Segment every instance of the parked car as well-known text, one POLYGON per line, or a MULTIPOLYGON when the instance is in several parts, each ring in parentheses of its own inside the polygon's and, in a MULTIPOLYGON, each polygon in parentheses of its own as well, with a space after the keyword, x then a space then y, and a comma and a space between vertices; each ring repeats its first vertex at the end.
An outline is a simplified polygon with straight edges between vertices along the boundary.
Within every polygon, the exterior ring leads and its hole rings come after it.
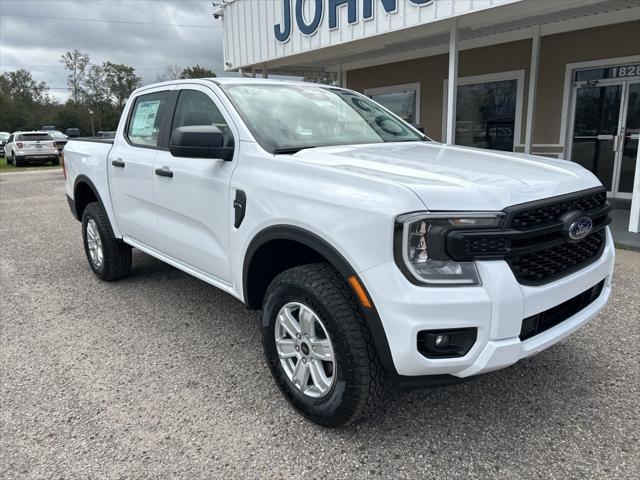
POLYGON ((10 132, 0 132, 0 155, 5 156, 4 150, 4 146, 5 146, 10 136, 10 132))
POLYGON ((63 152, 64 147, 68 141, 68 136, 61 132, 57 130, 47 132, 51 135, 57 148, 60 154, 63 152))
POLYGON ((70 138, 75 138, 80 137, 81 133, 79 128, 68 128, 65 130, 65 134, 70 138))
POLYGON ((129 97, 114 140, 70 141, 65 149, 66 194, 73 215, 82 222, 83 242, 89 265, 97 277, 108 282, 129 275, 133 246, 219 288, 261 313, 263 345, 269 370, 286 398, 306 417, 324 426, 340 426, 358 419, 374 406, 387 382, 405 386, 449 383, 499 369, 546 349, 585 325, 602 309, 610 296, 614 254, 605 189, 595 176, 577 163, 519 154, 443 145, 432 140, 364 95, 336 87, 270 80, 222 78, 170 82, 138 89, 129 97))
POLYGON ((59 165, 59 154, 52 137, 45 131, 32 131, 30 132, 15 132, 11 134, 4 148, 5 155, 8 163, 13 164, 17 167, 23 166, 27 163, 41 163, 50 162, 54 165, 59 165))
POLYGON ((42 131, 53 131, 57 130, 55 126, 51 125, 46 125, 41 128, 42 131))

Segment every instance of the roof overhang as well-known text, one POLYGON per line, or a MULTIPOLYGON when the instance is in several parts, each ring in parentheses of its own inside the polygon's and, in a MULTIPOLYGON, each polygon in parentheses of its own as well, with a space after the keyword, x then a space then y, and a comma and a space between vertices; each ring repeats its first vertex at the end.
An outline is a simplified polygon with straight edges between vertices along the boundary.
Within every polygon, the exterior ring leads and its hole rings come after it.
MULTIPOLYGON (((348 32, 328 31, 329 38, 336 41, 326 41, 327 33, 320 29, 313 35, 300 38, 293 34, 286 43, 279 45, 273 35, 274 26, 280 23, 282 16, 282 0, 270 0, 273 11, 266 9, 267 2, 254 2, 262 5, 261 16, 254 18, 249 14, 246 0, 234 0, 224 6, 225 42, 225 58, 228 70, 255 69, 290 75, 313 75, 329 71, 349 70, 375 65, 446 53, 448 49, 449 34, 453 18, 458 22, 460 50, 530 38, 534 27, 540 26, 540 34, 545 35, 640 19, 640 9, 637 0, 556 0, 552 2, 525 0, 490 0, 475 3, 487 7, 468 10, 455 14, 432 15, 431 21, 420 21, 411 26, 394 29, 383 33, 363 34, 368 27, 359 23, 353 25, 347 24, 347 9, 338 10, 344 25, 340 28, 348 32), (240 55, 234 53, 244 42, 244 53, 240 55), (248 22, 241 22, 234 16, 241 13, 248 22)), ((449 0, 436 0, 423 8, 439 8, 445 3, 453 5, 449 0)), ((406 3, 405 8, 416 7, 406 3)), ((391 23, 388 15, 385 21, 391 23)), ((314 3, 307 1, 302 5, 314 3)))

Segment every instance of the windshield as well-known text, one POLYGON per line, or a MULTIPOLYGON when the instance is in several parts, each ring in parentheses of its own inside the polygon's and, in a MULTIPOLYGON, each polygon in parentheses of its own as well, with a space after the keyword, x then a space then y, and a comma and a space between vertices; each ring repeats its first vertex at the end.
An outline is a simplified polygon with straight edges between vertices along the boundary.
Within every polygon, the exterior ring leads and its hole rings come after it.
POLYGON ((1 141, 5 141, 9 138, 10 134, 7 132, 0 132, 0 139, 1 141))
POLYGON ((59 131, 50 131, 49 133, 54 139, 59 140, 63 140, 67 138, 67 136, 61 132, 59 131))
POLYGON ((356 144, 391 142, 419 141, 428 139, 376 103, 365 97, 354 92, 329 87, 283 84, 235 84, 222 86, 260 144, 267 150, 273 153, 293 153, 298 150, 311 147, 356 144))

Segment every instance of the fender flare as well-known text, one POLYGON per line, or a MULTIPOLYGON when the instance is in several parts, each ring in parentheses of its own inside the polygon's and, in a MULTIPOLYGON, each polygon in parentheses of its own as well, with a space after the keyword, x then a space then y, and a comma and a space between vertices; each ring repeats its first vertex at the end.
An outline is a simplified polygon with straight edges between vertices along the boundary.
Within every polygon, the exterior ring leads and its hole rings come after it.
POLYGON ((106 208, 98 191, 94 184, 89 177, 83 174, 79 174, 74 181, 73 190, 74 198, 72 199, 67 196, 68 202, 74 216, 78 221, 82 221, 82 217, 78 215, 76 207, 76 193, 78 185, 81 183, 87 184, 93 193, 102 209, 106 212, 112 234, 116 238, 122 238, 116 235, 114 229, 112 222, 114 221, 106 208))
POLYGON ((76 178, 74 182, 73 189, 73 215, 78 221, 82 220, 78 213, 76 208, 77 196, 76 194, 78 186, 81 182, 87 184, 92 191, 97 200, 104 210, 104 205, 100 196, 97 189, 89 177, 83 174, 79 174, 76 178))
POLYGON ((371 308, 365 308, 356 300, 357 304, 367 323, 380 361, 387 372, 393 376, 398 376, 393 360, 384 328, 381 320, 372 298, 356 271, 338 250, 318 235, 300 227, 289 225, 275 225, 266 228, 256 234, 250 243, 245 253, 242 282, 244 296, 247 300, 249 269, 254 256, 261 246, 273 240, 288 240, 295 241, 312 249, 322 256, 342 275, 346 282, 350 276, 355 276, 363 287, 371 303, 371 308))

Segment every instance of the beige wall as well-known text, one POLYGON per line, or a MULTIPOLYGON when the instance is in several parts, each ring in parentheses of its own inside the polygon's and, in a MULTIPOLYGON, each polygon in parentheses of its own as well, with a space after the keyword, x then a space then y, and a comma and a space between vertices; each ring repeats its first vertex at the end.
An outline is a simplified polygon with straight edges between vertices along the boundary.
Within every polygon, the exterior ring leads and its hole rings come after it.
POLYGON ((421 122, 428 134, 435 138, 439 139, 442 119, 442 91, 443 87, 442 80, 446 77, 447 67, 447 55, 437 56, 349 71, 347 77, 348 87, 361 92, 368 88, 389 86, 408 83, 421 82, 421 122))
POLYGON ((540 63, 537 90, 537 98, 534 125, 534 143, 564 143, 565 139, 559 139, 566 65, 572 63, 636 55, 640 55, 640 21, 626 23, 571 32, 541 38, 540 63))
MULTIPOLYGON (((640 22, 636 21, 622 24, 600 27, 543 37, 541 41, 539 74, 534 129, 534 143, 547 144, 565 143, 559 138, 566 64, 570 63, 634 55, 640 55, 640 22)), ((348 87, 360 91, 370 88, 417 82, 421 82, 421 122, 428 134, 437 141, 442 139, 443 83, 447 77, 448 54, 348 71, 348 87)), ((528 92, 531 40, 523 40, 493 46, 461 51, 459 61, 459 76, 463 77, 518 70, 526 70, 523 91, 522 127, 520 143, 524 141, 526 118, 526 101, 528 92)))

